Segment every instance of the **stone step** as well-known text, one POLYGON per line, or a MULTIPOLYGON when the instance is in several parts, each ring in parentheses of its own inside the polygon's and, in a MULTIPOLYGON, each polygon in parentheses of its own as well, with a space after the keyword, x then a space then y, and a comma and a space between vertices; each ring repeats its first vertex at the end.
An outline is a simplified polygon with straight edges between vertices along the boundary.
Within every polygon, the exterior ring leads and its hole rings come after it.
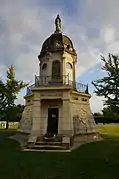
POLYGON ((53 146, 49 145, 35 145, 31 146, 28 146, 24 149, 29 149, 33 150, 31 149, 40 150, 67 150, 68 148, 64 146, 60 146, 54 145, 53 146))
POLYGON ((38 141, 34 144, 37 145, 59 145, 59 146, 63 144, 60 142, 51 142, 47 141, 49 142, 42 141, 38 141))
POLYGON ((43 141, 52 142, 60 142, 62 140, 59 138, 43 138, 43 141))
POLYGON ((39 142, 43 141, 41 142, 61 142, 62 140, 62 138, 61 137, 51 138, 44 137, 40 138, 42 137, 37 137, 36 143, 37 142, 41 141, 39 142))
POLYGON ((59 149, 54 150, 50 149, 51 150, 43 149, 38 149, 40 150, 34 149, 26 149, 28 148, 25 149, 23 150, 28 152, 28 151, 32 152, 30 151, 35 152, 71 152, 71 150, 70 149, 62 150, 57 150, 59 149))

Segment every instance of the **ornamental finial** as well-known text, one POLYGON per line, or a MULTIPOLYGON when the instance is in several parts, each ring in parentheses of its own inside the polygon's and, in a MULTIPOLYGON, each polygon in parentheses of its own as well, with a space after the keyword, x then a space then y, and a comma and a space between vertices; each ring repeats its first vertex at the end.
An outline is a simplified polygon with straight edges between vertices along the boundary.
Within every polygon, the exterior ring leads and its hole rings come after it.
POLYGON ((55 20, 55 22, 56 28, 55 33, 60 33, 61 31, 61 20, 59 15, 58 14, 55 20))

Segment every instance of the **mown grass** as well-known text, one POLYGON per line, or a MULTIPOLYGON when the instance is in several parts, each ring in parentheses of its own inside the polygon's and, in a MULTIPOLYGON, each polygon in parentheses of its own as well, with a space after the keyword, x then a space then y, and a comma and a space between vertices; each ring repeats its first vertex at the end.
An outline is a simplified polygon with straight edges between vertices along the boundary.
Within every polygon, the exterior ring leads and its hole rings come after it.
POLYGON ((16 131, 12 130, 0 130, 0 179, 118 179, 119 177, 119 134, 119 126, 105 126, 105 129, 99 126, 99 132, 107 139, 102 141, 93 143, 87 144, 74 151, 70 153, 52 153, 46 152, 48 153, 42 152, 22 152, 18 143, 12 140, 7 137, 11 135, 16 131), (115 138, 110 136, 116 135, 116 141, 115 138))
POLYGON ((102 125, 99 127, 98 128, 98 132, 105 138, 109 138, 109 139, 113 138, 114 139, 118 139, 119 137, 119 124, 105 124, 107 125, 102 125))

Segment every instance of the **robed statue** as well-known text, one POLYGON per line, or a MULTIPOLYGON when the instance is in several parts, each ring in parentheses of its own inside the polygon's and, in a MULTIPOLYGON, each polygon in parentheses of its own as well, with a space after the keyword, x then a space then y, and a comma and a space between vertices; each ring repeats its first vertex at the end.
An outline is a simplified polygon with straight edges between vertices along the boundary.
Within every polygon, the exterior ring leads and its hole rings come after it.
POLYGON ((61 32, 61 20, 59 15, 58 14, 55 20, 56 30, 56 31, 54 32, 59 33, 61 32))

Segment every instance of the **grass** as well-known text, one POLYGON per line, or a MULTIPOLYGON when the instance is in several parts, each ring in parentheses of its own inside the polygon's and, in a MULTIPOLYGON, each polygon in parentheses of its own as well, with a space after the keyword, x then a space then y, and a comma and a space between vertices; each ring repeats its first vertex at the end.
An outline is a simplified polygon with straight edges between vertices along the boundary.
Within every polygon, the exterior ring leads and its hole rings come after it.
POLYGON ((99 132, 107 139, 102 141, 88 144, 82 146, 78 149, 70 153, 56 153, 34 152, 24 152, 20 151, 20 147, 18 143, 12 140, 7 137, 11 135, 16 131, 12 130, 0 130, 0 179, 118 179, 119 177, 119 170, 118 172, 119 166, 119 126, 108 125, 104 127, 99 127, 99 132), (115 139, 114 135, 116 137, 116 141, 115 139))
POLYGON ((110 139, 111 138, 115 139, 119 139, 119 124, 106 124, 108 125, 103 125, 98 128, 98 132, 105 138, 109 138, 110 139))

